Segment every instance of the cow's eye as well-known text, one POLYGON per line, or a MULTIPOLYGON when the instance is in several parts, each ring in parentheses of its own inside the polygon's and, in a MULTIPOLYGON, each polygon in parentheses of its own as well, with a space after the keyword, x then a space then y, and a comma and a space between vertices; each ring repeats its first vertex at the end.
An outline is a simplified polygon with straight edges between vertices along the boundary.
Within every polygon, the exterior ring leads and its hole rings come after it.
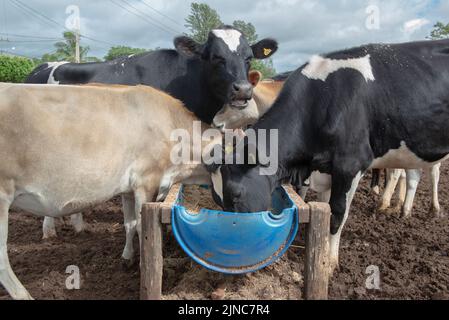
POLYGON ((252 60, 252 57, 249 57, 245 60, 246 64, 249 64, 247 65, 251 64, 252 60))
POLYGON ((226 60, 223 58, 219 56, 214 56, 213 59, 212 59, 215 64, 224 65, 226 65, 226 60))

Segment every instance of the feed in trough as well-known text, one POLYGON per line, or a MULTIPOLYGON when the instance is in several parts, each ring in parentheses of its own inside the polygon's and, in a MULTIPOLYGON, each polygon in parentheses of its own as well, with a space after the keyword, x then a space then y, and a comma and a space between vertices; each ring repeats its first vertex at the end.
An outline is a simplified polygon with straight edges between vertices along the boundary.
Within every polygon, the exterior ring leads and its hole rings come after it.
POLYGON ((194 214, 198 214, 201 209, 205 209, 218 211, 223 210, 213 201, 210 189, 205 188, 200 186, 185 186, 183 192, 183 200, 184 198, 183 204, 189 213, 194 214))

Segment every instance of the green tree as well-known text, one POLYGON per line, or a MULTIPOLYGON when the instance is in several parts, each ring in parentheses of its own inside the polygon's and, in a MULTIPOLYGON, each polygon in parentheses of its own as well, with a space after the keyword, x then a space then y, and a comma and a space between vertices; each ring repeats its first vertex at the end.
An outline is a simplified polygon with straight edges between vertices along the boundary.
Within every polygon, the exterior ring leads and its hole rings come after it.
POLYGON ((256 29, 253 24, 240 20, 237 20, 233 22, 233 27, 237 29, 242 32, 245 37, 248 41, 250 45, 251 45, 257 42, 258 38, 258 34, 256 33, 256 29))
POLYGON ((270 57, 270 59, 264 60, 253 60, 251 64, 251 70, 256 70, 262 73, 264 79, 274 77, 277 73, 273 63, 273 61, 270 57))
POLYGON ((441 39, 449 38, 449 23, 445 25, 445 24, 441 22, 437 22, 437 23, 434 27, 429 38, 434 40, 441 39))
POLYGON ((141 48, 135 48, 124 46, 114 46, 116 47, 111 47, 109 51, 105 57, 103 58, 107 61, 110 61, 120 57, 128 56, 130 55, 143 53, 149 51, 151 51, 141 48))
MULTIPOLYGON (((63 61, 76 62, 75 54, 76 56, 76 38, 75 33, 68 31, 63 33, 64 41, 61 41, 54 44, 56 51, 52 53, 44 54, 41 59, 41 63, 59 61, 63 61)), ((87 56, 90 49, 88 46, 80 46, 80 58, 81 62, 97 62, 102 60, 95 57, 91 57, 87 56)))
POLYGON ((209 32, 213 29, 220 27, 223 24, 217 11, 213 9, 208 5, 204 3, 191 3, 191 12, 189 16, 185 19, 186 23, 185 25, 190 31, 189 36, 199 43, 204 43, 207 41, 209 32))
POLYGON ((31 73, 35 66, 32 60, 27 58, 21 57, 12 56, 4 55, 0 55, 0 82, 22 83, 29 74, 31 73))

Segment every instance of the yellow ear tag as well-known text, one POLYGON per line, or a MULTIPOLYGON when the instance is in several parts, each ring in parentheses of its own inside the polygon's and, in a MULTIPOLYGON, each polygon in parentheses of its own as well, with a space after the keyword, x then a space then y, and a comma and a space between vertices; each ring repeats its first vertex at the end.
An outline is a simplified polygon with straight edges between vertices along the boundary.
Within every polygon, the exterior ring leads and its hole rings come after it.
POLYGON ((270 49, 264 48, 264 54, 265 56, 269 56, 271 54, 272 50, 273 49, 270 49))

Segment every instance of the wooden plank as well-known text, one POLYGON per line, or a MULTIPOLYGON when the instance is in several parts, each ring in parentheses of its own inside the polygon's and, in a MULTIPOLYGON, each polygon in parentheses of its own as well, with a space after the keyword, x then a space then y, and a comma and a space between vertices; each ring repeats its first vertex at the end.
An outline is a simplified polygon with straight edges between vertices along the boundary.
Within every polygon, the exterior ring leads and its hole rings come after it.
POLYGON ((309 223, 310 219, 310 206, 305 203, 303 199, 299 196, 291 185, 283 185, 284 188, 287 192, 290 197, 299 209, 299 223, 301 224, 305 224, 309 223))
POLYGON ((162 290, 163 257, 162 248, 162 231, 160 203, 152 203, 144 205, 142 213, 142 223, 141 264, 141 288, 140 292, 141 300, 161 300, 162 290))
POLYGON ((168 195, 165 200, 161 205, 161 215, 162 223, 165 224, 171 224, 171 217, 172 209, 176 202, 180 191, 182 186, 181 184, 177 184, 173 186, 172 187, 168 195))
POLYGON ((330 276, 329 255, 330 223, 331 211, 328 204, 318 203, 310 203, 311 212, 310 215, 310 221, 307 227, 306 238, 306 250, 305 273, 305 296, 307 300, 327 300, 328 296, 329 274, 330 276))

